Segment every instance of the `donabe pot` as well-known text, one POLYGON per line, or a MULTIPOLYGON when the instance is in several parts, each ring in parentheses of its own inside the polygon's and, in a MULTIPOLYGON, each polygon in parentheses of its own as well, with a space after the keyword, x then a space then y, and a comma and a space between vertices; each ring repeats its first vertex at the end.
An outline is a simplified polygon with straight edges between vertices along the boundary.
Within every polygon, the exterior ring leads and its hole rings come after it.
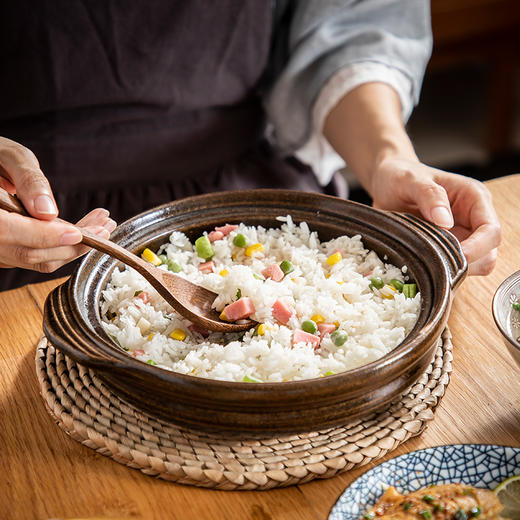
POLYGON ((401 344, 382 358, 365 366, 327 377, 292 382, 266 383, 225 382, 175 373, 139 361, 112 342, 103 329, 100 313, 101 294, 119 262, 95 251, 89 253, 69 280, 51 292, 46 301, 44 312, 44 331, 53 345, 75 361, 94 370, 99 378, 122 399, 162 419, 184 426, 201 430, 243 433, 260 433, 302 432, 343 424, 381 409, 400 396, 427 368, 433 356, 437 341, 447 322, 454 291, 466 274, 467 265, 458 242, 451 234, 413 216, 384 212, 353 202, 319 194, 274 190, 249 190, 218 193, 187 198, 161 206, 141 214, 119 226, 112 235, 112 239, 133 252, 140 253, 145 247, 158 248, 174 230, 184 231, 192 240, 218 225, 237 223, 267 227, 279 227, 278 216, 291 215, 295 223, 306 221, 311 229, 317 231, 321 240, 328 240, 341 235, 361 235, 364 245, 397 266, 407 266, 410 279, 417 283, 422 297, 420 315, 414 328, 401 344))

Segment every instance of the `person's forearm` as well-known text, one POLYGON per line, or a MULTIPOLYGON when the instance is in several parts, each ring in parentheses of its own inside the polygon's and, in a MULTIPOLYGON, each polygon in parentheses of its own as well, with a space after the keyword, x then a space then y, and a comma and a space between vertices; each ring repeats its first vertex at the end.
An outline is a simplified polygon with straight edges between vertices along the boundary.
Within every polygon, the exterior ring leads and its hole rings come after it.
POLYGON ((372 174, 378 165, 387 157, 397 157, 402 159, 417 160, 416 156, 411 143, 406 133, 401 117, 401 110, 399 97, 392 87, 383 83, 366 83, 347 93, 338 104, 334 107, 326 118, 323 131, 325 136, 336 151, 345 161, 349 168, 368 192, 372 194, 372 174))

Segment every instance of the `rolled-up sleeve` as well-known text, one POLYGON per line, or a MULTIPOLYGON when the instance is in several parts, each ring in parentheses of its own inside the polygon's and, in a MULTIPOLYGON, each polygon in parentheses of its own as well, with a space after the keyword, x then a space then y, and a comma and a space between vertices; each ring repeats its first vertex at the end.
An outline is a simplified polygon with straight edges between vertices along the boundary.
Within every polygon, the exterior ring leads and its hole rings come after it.
POLYGON ((285 153, 291 153, 300 148, 311 138, 313 131, 313 107, 322 89, 333 76, 343 69, 356 64, 380 64, 396 71, 409 80, 408 100, 403 100, 403 93, 399 92, 403 106, 417 104, 425 68, 431 52, 432 42, 430 23, 429 0, 301 0, 294 3, 291 19, 287 25, 286 55, 264 96, 264 102, 277 146, 285 153))

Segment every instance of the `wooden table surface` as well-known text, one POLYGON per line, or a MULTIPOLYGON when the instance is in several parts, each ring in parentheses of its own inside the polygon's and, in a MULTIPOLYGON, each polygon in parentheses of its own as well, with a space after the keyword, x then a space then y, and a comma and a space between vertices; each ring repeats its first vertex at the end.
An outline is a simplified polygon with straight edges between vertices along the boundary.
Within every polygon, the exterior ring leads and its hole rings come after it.
MULTIPOLYGON (((245 491, 227 492, 195 488, 158 480, 119 464, 77 443, 59 429, 46 411, 40 395, 34 367, 35 346, 41 333, 42 305, 47 294, 56 281, 0 293, 0 519, 23 519, 120 518, 265 520, 272 519, 316 520, 326 519, 330 509, 346 486, 375 463, 327 480, 317 480, 304 485, 262 492, 245 491)), ((386 458, 421 448, 447 443, 495 443, 520 447, 520 371, 507 351, 494 324, 490 309, 493 295, 501 281, 520 267, 520 175, 497 179, 488 183, 503 227, 503 239, 496 269, 486 278, 467 278, 457 293, 449 322, 453 337, 454 357, 452 378, 434 419, 421 436, 411 439, 386 458)))

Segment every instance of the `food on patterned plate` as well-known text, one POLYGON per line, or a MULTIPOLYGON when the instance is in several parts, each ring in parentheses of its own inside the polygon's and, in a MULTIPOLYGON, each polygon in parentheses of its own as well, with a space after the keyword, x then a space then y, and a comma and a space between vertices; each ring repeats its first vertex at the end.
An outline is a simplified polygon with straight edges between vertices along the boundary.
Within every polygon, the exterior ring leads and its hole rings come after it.
POLYGON ((495 494, 491 491, 466 485, 461 483, 451 483, 453 484, 433 485, 405 495, 398 492, 395 487, 389 487, 375 505, 362 517, 366 520, 376 519, 381 520, 466 520, 474 518, 481 520, 498 520, 503 507, 495 494))

